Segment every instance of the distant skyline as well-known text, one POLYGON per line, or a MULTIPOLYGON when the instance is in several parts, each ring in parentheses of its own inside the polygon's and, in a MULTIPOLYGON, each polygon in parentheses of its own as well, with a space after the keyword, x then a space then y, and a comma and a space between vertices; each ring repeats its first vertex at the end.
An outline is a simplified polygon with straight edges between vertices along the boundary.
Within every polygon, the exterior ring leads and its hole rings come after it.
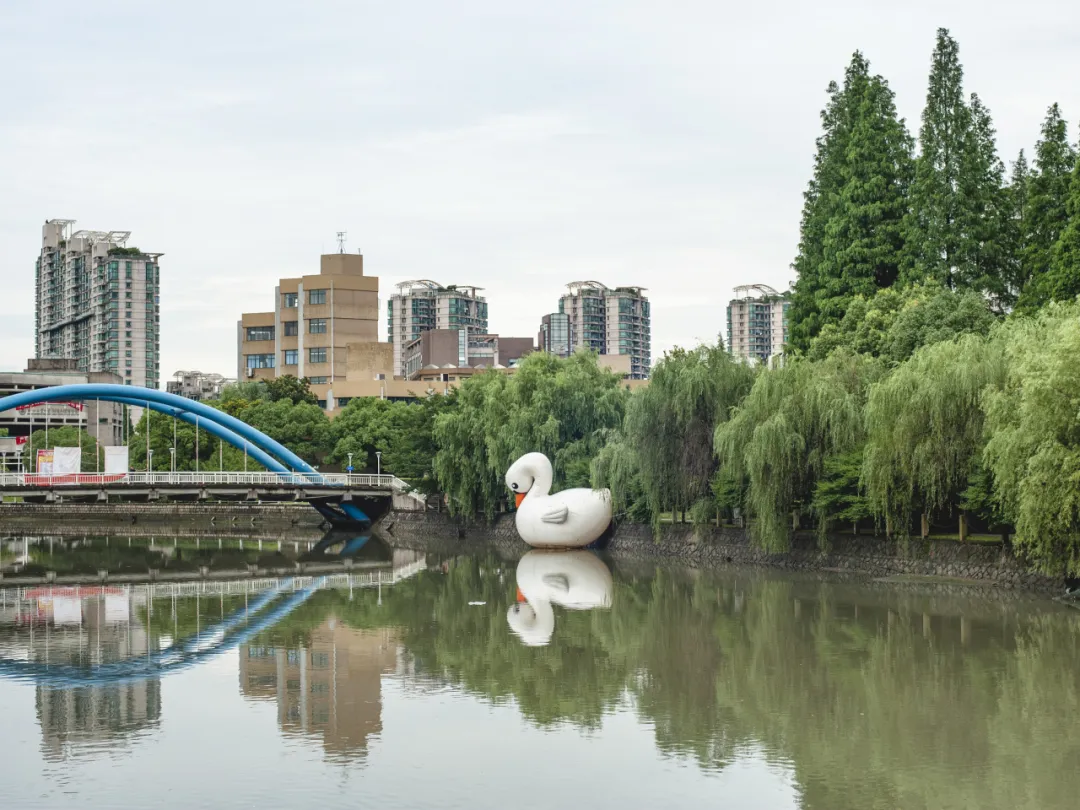
POLYGON ((399 281, 419 278, 484 287, 494 333, 535 337, 542 315, 554 311, 567 282, 586 279, 645 287, 652 303, 654 364, 666 350, 725 334, 725 306, 738 284, 764 283, 783 290, 793 278, 800 212, 828 81, 839 78, 856 48, 889 81, 910 131, 917 136, 936 29, 947 26, 960 44, 966 92, 978 92, 993 114, 1001 156, 1009 166, 1021 147, 1031 153, 1048 105, 1059 101, 1075 142, 1080 124, 1080 7, 1068 2, 915 2, 883 9, 856 2, 758 4, 735 7, 706 2, 552 1, 519 8, 504 2, 260 2, 148 4, 132 0, 34 2, 9 0, 0 6, 0 68, 4 75, 0 124, 0 267, 6 287, 0 303, 0 370, 18 370, 33 353, 33 265, 46 218, 74 218, 77 228, 132 231, 129 245, 162 253, 162 380, 180 368, 235 374, 235 324, 242 311, 270 310, 276 279, 317 272, 319 254, 337 251, 336 231, 348 232, 347 251, 363 251, 366 273, 381 278, 380 337, 385 340, 385 302, 399 281))

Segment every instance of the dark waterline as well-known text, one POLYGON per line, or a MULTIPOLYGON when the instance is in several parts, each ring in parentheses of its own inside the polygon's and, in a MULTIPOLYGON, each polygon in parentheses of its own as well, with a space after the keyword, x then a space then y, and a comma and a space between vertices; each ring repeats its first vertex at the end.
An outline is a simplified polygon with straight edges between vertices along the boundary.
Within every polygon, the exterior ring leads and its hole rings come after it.
MULTIPOLYGON (((0 807, 445 807, 498 808, 704 806, 771 808, 1072 808, 1080 783, 1077 718, 1080 612, 1038 599, 950 586, 895 586, 746 570, 704 571, 637 565, 584 553, 532 553, 521 562, 486 554, 448 558, 364 543, 355 549, 356 568, 324 577, 228 584, 138 585, 99 589, 0 588, 0 807)), ((51 566, 139 565, 162 548, 91 538, 53 543, 51 566)), ((31 565, 47 546, 10 538, 0 540, 0 565, 31 565)), ((274 547, 257 553, 311 554, 274 547)))

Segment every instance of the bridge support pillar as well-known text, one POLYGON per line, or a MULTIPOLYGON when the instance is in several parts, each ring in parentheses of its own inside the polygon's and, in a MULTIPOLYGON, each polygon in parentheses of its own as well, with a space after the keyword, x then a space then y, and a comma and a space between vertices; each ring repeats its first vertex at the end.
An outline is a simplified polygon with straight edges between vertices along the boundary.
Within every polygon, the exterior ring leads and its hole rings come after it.
POLYGON ((98 491, 96 499, 99 503, 108 503, 108 499, 109 500, 107 491, 103 489, 98 491))

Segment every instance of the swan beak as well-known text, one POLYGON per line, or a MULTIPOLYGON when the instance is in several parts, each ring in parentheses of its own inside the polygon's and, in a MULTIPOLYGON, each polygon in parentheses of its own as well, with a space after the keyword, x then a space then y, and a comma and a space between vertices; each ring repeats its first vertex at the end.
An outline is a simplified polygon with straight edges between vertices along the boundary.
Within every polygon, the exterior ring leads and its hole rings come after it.
POLYGON ((526 496, 526 493, 522 493, 518 492, 519 493, 515 493, 515 508, 519 508, 522 502, 526 496))
POLYGON ((516 600, 518 603, 525 602, 526 600, 519 587, 516 591, 516 600))

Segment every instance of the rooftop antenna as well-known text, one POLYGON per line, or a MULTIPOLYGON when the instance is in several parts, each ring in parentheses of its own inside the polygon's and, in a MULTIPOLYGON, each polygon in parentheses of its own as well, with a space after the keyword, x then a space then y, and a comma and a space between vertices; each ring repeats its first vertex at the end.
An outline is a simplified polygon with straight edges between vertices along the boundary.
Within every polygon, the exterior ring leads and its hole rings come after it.
POLYGON ((338 248, 339 246, 339 253, 344 254, 345 252, 345 244, 347 232, 343 231, 339 231, 337 234, 338 248))

